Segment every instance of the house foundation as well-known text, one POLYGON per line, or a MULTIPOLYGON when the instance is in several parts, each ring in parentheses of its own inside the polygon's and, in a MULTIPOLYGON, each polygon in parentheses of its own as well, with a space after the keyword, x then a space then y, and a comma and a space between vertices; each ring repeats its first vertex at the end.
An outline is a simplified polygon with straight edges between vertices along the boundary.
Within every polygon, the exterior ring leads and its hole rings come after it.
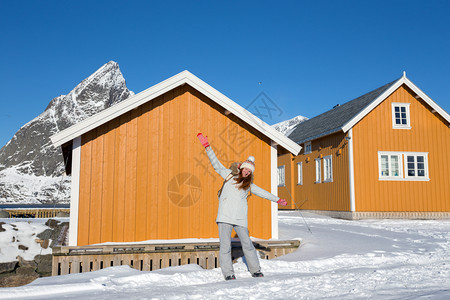
POLYGON ((345 219, 349 220, 372 219, 423 219, 427 220, 446 219, 450 219, 450 212, 357 212, 335 211, 309 210, 302 210, 302 211, 316 214, 329 216, 335 218, 345 219))

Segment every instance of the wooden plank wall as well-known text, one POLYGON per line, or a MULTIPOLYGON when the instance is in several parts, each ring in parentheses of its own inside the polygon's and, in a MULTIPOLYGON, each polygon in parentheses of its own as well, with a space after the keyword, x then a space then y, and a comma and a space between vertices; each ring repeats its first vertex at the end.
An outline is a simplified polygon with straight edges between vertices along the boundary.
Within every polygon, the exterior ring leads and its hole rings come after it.
POLYGON ((293 162, 293 155, 289 153, 286 153, 278 156, 278 164, 277 162, 278 167, 283 166, 285 167, 285 186, 278 186, 278 196, 284 199, 288 202, 287 206, 279 206, 279 209, 296 209, 298 204, 296 202, 295 191, 295 187, 298 179, 297 175, 297 166, 293 162))
MULTIPOLYGON (((216 174, 196 136, 199 131, 205 133, 221 162, 227 167, 234 161, 244 161, 250 154, 256 157, 255 183, 270 192, 270 140, 232 115, 225 116, 224 109, 188 85, 183 85, 87 133, 82 136, 80 184, 78 246, 103 242, 127 242, 154 239, 207 238, 218 236, 215 220, 217 212, 217 190, 222 186, 222 179, 216 174)), ((270 202, 253 195, 249 201, 249 229, 252 236, 262 238, 271 238, 270 202)))
MULTIPOLYGON (((348 143, 345 139, 345 134, 341 132, 329 136, 312 141, 312 152, 308 154, 304 154, 305 147, 302 144, 302 149, 299 155, 292 160, 290 154, 284 154, 278 158, 278 165, 286 165, 286 181, 294 201, 290 201, 288 209, 325 210, 338 211, 350 211, 350 201, 348 163, 348 143), (333 182, 329 182, 315 183, 315 158, 324 157, 332 154, 333 178, 333 182), (298 185, 298 177, 297 164, 302 161, 303 179, 303 185, 298 185)), ((285 187, 278 187, 280 197, 290 197, 285 187)), ((322 158, 322 182, 323 180, 323 160, 322 158)))
MULTIPOLYGON (((329 136, 312 141, 312 152, 309 154, 297 156, 293 162, 296 168, 297 163, 301 161, 303 165, 303 185, 295 185, 295 191, 296 201, 302 206, 301 209, 314 210, 350 211, 350 201, 348 163, 348 143, 345 139, 345 134, 341 132, 329 136), (315 159, 327 156, 332 154, 333 182, 314 183, 316 174, 315 167, 315 159)), ((324 163, 322 158, 322 165, 322 182, 324 174, 324 163)), ((301 154, 305 150, 303 146, 301 154)), ((298 180, 296 176, 295 183, 298 180)))
POLYGON ((416 99, 414 93, 403 85, 355 126, 353 130, 354 147, 356 211, 399 211, 446 212, 450 211, 450 180, 448 175, 450 171, 450 157, 448 153, 450 148, 450 130, 447 122, 440 117, 423 101, 416 99), (378 151, 428 152, 429 173, 430 181, 379 181, 378 176, 378 151), (392 129, 392 119, 391 108, 393 102, 410 103, 410 117, 412 129, 408 130, 400 129, 392 129))

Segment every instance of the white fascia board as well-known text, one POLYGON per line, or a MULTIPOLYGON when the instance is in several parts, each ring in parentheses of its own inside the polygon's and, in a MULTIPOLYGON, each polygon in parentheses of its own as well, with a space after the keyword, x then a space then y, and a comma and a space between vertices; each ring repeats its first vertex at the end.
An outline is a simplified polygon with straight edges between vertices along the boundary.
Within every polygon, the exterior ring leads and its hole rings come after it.
POLYGON ((376 107, 404 83, 404 77, 402 77, 388 89, 384 92, 364 109, 349 121, 342 127, 342 131, 345 133, 363 118, 376 107))
POLYGON ((185 71, 180 73, 153 86, 144 91, 129 98, 98 113, 50 137, 51 140, 55 147, 61 146, 63 144, 119 116, 171 90, 184 83, 185 71))
POLYGON ((55 147, 59 146, 129 111, 183 84, 188 84, 229 111, 237 116, 242 120, 292 153, 297 155, 301 148, 298 144, 286 137, 258 118, 227 97, 188 71, 184 71, 153 86, 146 90, 92 116, 83 121, 64 130, 52 136, 51 140, 55 147))
POLYGON ((395 83, 387 90, 383 93, 363 110, 348 122, 342 127, 342 131, 345 133, 363 118, 371 111, 402 85, 405 84, 438 113, 448 122, 450 123, 450 117, 448 113, 444 110, 429 97, 413 83, 404 75, 395 83))
POLYGON ((416 93, 422 99, 438 113, 448 122, 450 123, 450 117, 448 113, 444 110, 435 102, 429 97, 420 89, 406 77, 404 77, 405 83, 408 87, 416 93))

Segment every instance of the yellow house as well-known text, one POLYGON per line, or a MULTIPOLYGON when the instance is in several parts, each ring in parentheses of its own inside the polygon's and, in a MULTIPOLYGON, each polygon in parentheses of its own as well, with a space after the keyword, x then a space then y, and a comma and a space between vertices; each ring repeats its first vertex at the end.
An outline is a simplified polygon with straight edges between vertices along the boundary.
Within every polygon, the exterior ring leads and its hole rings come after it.
MULTIPOLYGON (((255 183, 270 192, 277 194, 277 149, 283 149, 296 156, 301 147, 189 72, 184 71, 97 114, 51 137, 53 144, 57 147, 62 147, 65 161, 69 162, 66 169, 72 178, 70 213, 69 246, 78 246, 106 242, 130 242, 150 240, 218 237, 215 221, 218 206, 217 193, 223 181, 214 171, 196 136, 199 131, 207 134, 211 144, 222 163, 226 166, 235 161, 244 160, 252 154, 256 159, 255 183)), ((277 204, 252 195, 249 201, 249 231, 252 236, 265 239, 278 237, 277 204)))
POLYGON ((278 195, 290 200, 287 209, 302 209, 349 219, 362 218, 438 218, 450 216, 450 142, 449 115, 404 75, 401 78, 313 118, 299 124, 288 137, 303 147, 298 156, 285 152, 280 154, 278 159, 279 177, 278 195))

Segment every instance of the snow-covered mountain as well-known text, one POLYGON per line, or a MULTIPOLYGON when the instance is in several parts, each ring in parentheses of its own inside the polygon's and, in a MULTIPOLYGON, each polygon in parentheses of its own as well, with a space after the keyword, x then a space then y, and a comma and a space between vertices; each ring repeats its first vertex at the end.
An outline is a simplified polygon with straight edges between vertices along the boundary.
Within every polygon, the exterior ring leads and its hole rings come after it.
POLYGON ((304 121, 308 120, 308 118, 299 115, 291 119, 272 125, 272 127, 281 133, 286 136, 290 136, 289 135, 298 124, 304 121))
POLYGON ((5 146, 0 149, 0 203, 64 203, 69 201, 70 189, 70 176, 64 176, 64 165, 61 150, 52 145, 49 137, 54 134, 135 94, 126 87, 125 80, 116 62, 110 61, 80 83, 68 95, 62 95, 52 99, 43 113, 23 126, 5 146))

